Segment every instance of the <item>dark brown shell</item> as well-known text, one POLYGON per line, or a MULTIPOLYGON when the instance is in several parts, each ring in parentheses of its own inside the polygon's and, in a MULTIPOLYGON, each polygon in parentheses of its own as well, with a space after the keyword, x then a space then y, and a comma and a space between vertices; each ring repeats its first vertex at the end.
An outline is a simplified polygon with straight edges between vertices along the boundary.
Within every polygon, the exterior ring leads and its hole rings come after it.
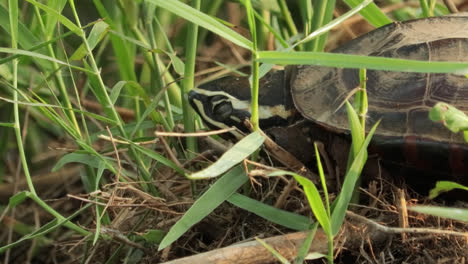
MULTIPOLYGON (((369 129, 378 119, 382 120, 376 133, 377 135, 393 137, 422 138, 437 142, 463 142, 461 134, 453 134, 440 124, 432 122, 428 117, 428 112, 435 103, 440 101, 449 103, 464 111, 468 111, 468 79, 464 76, 449 74, 417 73, 378 71, 367 70, 367 90, 369 105, 367 123, 369 129)), ((468 61, 468 14, 464 13, 456 16, 437 17, 390 24, 362 36, 333 51, 337 53, 353 54, 432 61, 468 61)), ((305 65, 307 66, 295 66, 291 78, 291 90, 296 107, 306 118, 338 131, 348 130, 347 114, 342 102, 349 98, 350 94, 359 84, 358 70, 323 67, 305 65)))

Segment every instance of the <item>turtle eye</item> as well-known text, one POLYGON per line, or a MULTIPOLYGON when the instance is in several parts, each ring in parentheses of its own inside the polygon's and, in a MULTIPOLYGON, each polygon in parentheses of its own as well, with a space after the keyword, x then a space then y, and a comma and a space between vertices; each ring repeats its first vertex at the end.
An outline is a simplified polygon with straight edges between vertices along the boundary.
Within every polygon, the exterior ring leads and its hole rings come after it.
POLYGON ((230 102, 226 101, 223 101, 216 104, 213 109, 213 113, 217 120, 226 120, 232 114, 233 110, 232 104, 230 102))
POLYGON ((215 105, 219 104, 221 102, 227 100, 227 97, 226 97, 222 95, 214 95, 216 96, 212 96, 210 101, 211 101, 212 104, 215 105))

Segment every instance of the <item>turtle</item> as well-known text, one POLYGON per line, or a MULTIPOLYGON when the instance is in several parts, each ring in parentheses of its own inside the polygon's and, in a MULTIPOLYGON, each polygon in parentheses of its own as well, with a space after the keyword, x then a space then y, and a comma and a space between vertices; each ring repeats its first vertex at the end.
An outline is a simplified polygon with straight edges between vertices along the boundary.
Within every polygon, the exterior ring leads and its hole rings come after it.
MULTIPOLYGON (((455 106, 462 111, 468 111, 468 79, 464 75, 381 71, 368 70, 366 86, 369 106, 366 121, 367 129, 381 119, 369 150, 378 154, 383 160, 406 167, 419 169, 425 174, 447 175, 456 176, 451 178, 466 184, 468 179, 468 148, 461 134, 453 134, 441 124, 433 122, 429 119, 428 112, 437 102, 445 102, 455 106)), ((260 80, 259 100, 260 128, 267 130, 281 127, 286 129, 298 127, 300 132, 306 127, 318 127, 330 134, 347 137, 349 130, 346 110, 343 104, 359 84, 359 70, 307 65, 290 65, 283 70, 271 71, 260 80)), ((460 14, 390 23, 354 39, 332 51, 336 53, 378 56, 428 61, 468 61, 468 12, 460 14)), ((214 128, 222 128, 236 126, 240 131, 247 132, 243 120, 250 117, 250 87, 248 79, 244 77, 229 76, 198 86, 189 93, 189 101, 208 126, 214 128)), ((314 152, 302 143, 292 143, 295 139, 299 140, 303 137, 286 130, 279 137, 288 142, 279 145, 293 145, 297 148, 306 148, 305 152, 314 152)), ((239 131, 234 131, 233 136, 238 138, 242 136, 239 131)))

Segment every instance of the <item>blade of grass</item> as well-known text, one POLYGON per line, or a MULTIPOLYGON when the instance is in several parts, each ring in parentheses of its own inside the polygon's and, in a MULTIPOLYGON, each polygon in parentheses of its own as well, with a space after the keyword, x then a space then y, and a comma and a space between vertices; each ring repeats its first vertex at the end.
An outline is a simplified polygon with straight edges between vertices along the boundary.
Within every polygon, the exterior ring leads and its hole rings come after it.
MULTIPOLYGON (((26 157, 21 130, 20 119, 19 115, 18 94, 18 59, 14 59, 12 62, 12 66, 13 78, 12 82, 13 90, 13 100, 16 102, 13 104, 14 124, 14 130, 16 138, 17 147, 21 161, 21 163, 28 187, 28 188, 32 195, 36 195, 36 193, 31 177, 26 157)), ((16 50, 18 45, 17 41, 18 37, 18 0, 8 0, 9 10, 11 42, 12 50, 16 50)))
POLYGON ((92 167, 97 168, 98 168, 101 161, 100 159, 88 153, 83 153, 83 151, 80 151, 71 153, 65 155, 61 158, 59 160, 52 169, 51 171, 53 172, 57 171, 63 167, 65 165, 69 163, 78 163, 85 164, 92 167))
POLYGON ((447 181, 438 181, 433 189, 431 189, 429 195, 429 199, 433 199, 435 198, 442 193, 450 191, 456 189, 464 190, 468 192, 468 187, 462 185, 455 182, 447 181))
MULTIPOLYGON (((70 0, 69 3, 74 16, 76 22, 80 30, 79 36, 81 36, 82 40, 85 45, 93 75, 88 75, 95 77, 97 84, 95 88, 96 95, 99 95, 102 99, 102 105, 105 105, 108 112, 109 117, 116 121, 120 133, 123 138, 129 137, 123 127, 123 122, 119 114, 114 106, 110 97, 107 92, 106 87, 102 78, 97 64, 92 51, 87 40, 86 35, 82 30, 80 20, 73 0, 70 0)), ((132 145, 129 145, 130 154, 133 159, 136 163, 140 172, 140 174, 144 182, 149 183, 143 186, 144 188, 149 190, 153 196, 158 196, 159 194, 154 184, 151 184, 152 180, 147 167, 146 167, 141 158, 132 145)))
POLYGON ((312 222, 310 219, 304 216, 293 213, 279 209, 274 207, 260 202, 243 195, 236 193, 234 193, 227 201, 236 206, 243 209, 253 213, 269 221, 283 226, 294 230, 301 231, 310 229, 312 222))
POLYGON ((346 174, 345 178, 343 183, 342 190, 333 204, 332 207, 331 223, 332 233, 335 236, 339 231, 344 220, 345 214, 348 207, 354 191, 356 183, 363 167, 365 163, 365 158, 367 155, 367 148, 376 129, 380 121, 373 126, 361 147, 359 151, 346 174))
POLYGON ((292 172, 278 170, 267 175, 270 176, 288 175, 293 176, 296 181, 303 186, 303 188, 310 206, 317 220, 320 224, 326 234, 331 234, 330 222, 328 216, 327 211, 324 206, 320 195, 317 188, 315 186, 310 180, 304 177, 292 172))
POLYGON ((409 206, 408 209, 414 211, 425 214, 428 214, 445 218, 452 219, 459 221, 468 222, 468 209, 454 208, 435 206, 409 206))
MULTIPOLYGON (((119 72, 123 80, 132 81, 137 81, 134 67, 134 63, 128 63, 134 61, 132 54, 132 50, 122 38, 113 34, 110 34, 110 38, 112 45, 113 50, 116 56, 116 60, 118 65, 119 72)), ((101 2, 101 0, 93 0, 94 5, 102 18, 109 24, 110 28, 114 31, 118 31, 118 27, 112 18, 107 11, 107 10, 101 2)))
POLYGON ((464 75, 468 74, 468 62, 434 61, 425 61, 380 57, 344 54, 317 52, 289 52, 267 51, 258 51, 258 60, 264 63, 302 65, 314 65, 347 68, 364 68, 376 70, 381 70, 409 72, 451 73, 460 75, 464 75))
MULTIPOLYGON (((339 17, 333 20, 309 34, 303 39, 299 41, 292 46, 293 48, 298 45, 300 45, 320 36, 335 27, 342 23, 347 19, 354 15, 358 12, 364 8, 374 0, 365 0, 360 4, 339 17)), ((311 51, 313 50, 309 49, 307 50, 311 51)), ((322 49, 320 51, 324 49, 322 47, 322 49)))
POLYGON ((290 12, 288 8, 285 0, 277 0, 280 11, 284 20, 286 21, 287 29, 291 35, 292 36, 298 35, 298 31, 295 25, 290 12))
MULTIPOLYGON (((385 15, 380 9, 378 6, 373 3, 367 6, 367 7, 360 11, 360 14, 371 24, 375 27, 377 28, 390 23, 393 21, 385 15)), ((356 7, 358 5, 364 1, 365 0, 344 0, 345 3, 352 8, 356 7)))
MULTIPOLYGON (((195 118, 194 120, 195 113, 190 104, 188 100, 188 93, 194 88, 194 84, 195 62, 197 50, 198 24, 193 23, 189 23, 187 30, 187 37, 185 41, 185 67, 184 78, 182 81, 182 86, 181 97, 183 113, 183 118, 184 128, 185 132, 189 133, 195 131, 195 118)), ((195 137, 187 137, 186 142, 187 154, 189 158, 193 158, 197 152, 197 142, 195 137)), ((191 2, 194 9, 198 11, 200 9, 201 1, 199 0, 192 0, 191 2)))
MULTIPOLYGON (((57 28, 57 22, 58 20, 56 16, 50 15, 45 17, 46 22, 45 25, 45 32, 44 32, 47 36, 49 38, 53 35, 57 28)), ((47 5, 50 9, 55 10, 56 10, 57 13, 61 13, 67 2, 67 0, 56 0, 52 1, 47 1, 47 5)))
MULTIPOLYGON (((328 244, 328 253, 327 257, 328 263, 333 263, 333 236, 331 222, 329 210, 329 204, 326 204, 327 208, 325 208, 318 190, 312 181, 295 173, 284 171, 276 171, 269 174, 269 176, 288 175, 293 176, 296 181, 301 184, 303 188, 310 207, 320 225, 327 236, 328 244)), ((322 174, 321 179, 324 181, 323 171, 321 171, 322 174)), ((321 183, 325 185, 327 183, 323 182, 321 183)), ((316 147, 315 149, 317 153, 318 152, 316 147)))
POLYGON ((24 236, 18 240, 2 247, 0 247, 0 253, 2 253, 9 249, 14 247, 28 240, 43 236, 49 233, 54 231, 59 227, 67 223, 85 210, 93 204, 88 204, 86 205, 85 205, 81 208, 73 213, 73 214, 66 218, 60 219, 62 220, 55 219, 44 225, 32 233, 24 236))
POLYGON ((73 32, 79 36, 82 36, 82 32, 80 28, 80 26, 75 25, 72 21, 67 18, 54 9, 48 6, 41 3, 37 2, 34 0, 26 0, 35 6, 43 10, 56 19, 63 25, 73 32))
POLYGON ((285 258, 276 250, 261 239, 257 237, 254 238, 273 255, 274 255, 279 262, 283 264, 290 264, 290 262, 285 258))
POLYGON ((238 142, 221 156, 217 161, 205 169, 187 176, 191 180, 214 178, 222 174, 231 168, 245 159, 259 148, 263 144, 264 138, 259 132, 253 132, 238 142))
POLYGON ((255 131, 260 130, 259 123, 259 113, 258 109, 259 105, 258 103, 259 93, 259 63, 257 59, 258 58, 257 53, 257 34, 255 18, 253 8, 250 0, 245 0, 244 4, 246 8, 249 27, 251 35, 252 41, 252 57, 256 59, 252 59, 251 72, 252 70, 251 77, 251 122, 255 131))
POLYGON ((50 61, 53 62, 78 70, 88 73, 94 73, 92 72, 80 67, 72 65, 62 61, 49 56, 48 56, 38 53, 25 50, 22 50, 14 48, 6 48, 0 47, 0 53, 6 53, 22 55, 50 61))
POLYGON ((215 33, 241 47, 251 50, 252 46, 252 42, 242 36, 224 25, 217 20, 187 5, 179 1, 155 0, 147 0, 153 3, 191 22, 207 29, 215 33))
POLYGON ((179 238, 189 229, 209 214, 223 202, 227 199, 248 180, 248 178, 244 170, 243 166, 237 166, 216 181, 192 206, 174 226, 173 225, 159 246, 158 250, 162 250, 179 238))
POLYGON ((313 239, 318 228, 318 222, 314 223, 309 232, 309 233, 303 243, 300 248, 297 256, 295 260, 294 259, 294 264, 300 264, 304 263, 304 261, 308 253, 313 241, 313 239))
MULTIPOLYGON (((304 35, 307 36, 313 32, 312 27, 312 23, 314 10, 313 9, 312 1, 306 0, 299 0, 298 5, 299 7, 302 20, 302 23, 304 27, 304 35)), ((304 50, 307 51, 311 51, 312 49, 312 45, 313 44, 310 43, 306 44, 304 50)))
MULTIPOLYGON (((314 5, 314 10, 311 27, 313 32, 318 29, 327 23, 332 19, 334 7, 335 7, 335 0, 323 0, 321 1, 317 1, 315 7, 314 5)), ((310 44, 308 45, 309 51, 323 51, 325 46, 325 41, 327 37, 327 33, 325 33, 312 40, 310 44)))
POLYGON ((155 151, 139 146, 132 142, 128 142, 135 146, 134 147, 134 148, 150 158, 155 160, 172 169, 177 172, 181 175, 185 176, 186 174, 183 168, 178 167, 175 163, 168 159, 163 156, 155 151))

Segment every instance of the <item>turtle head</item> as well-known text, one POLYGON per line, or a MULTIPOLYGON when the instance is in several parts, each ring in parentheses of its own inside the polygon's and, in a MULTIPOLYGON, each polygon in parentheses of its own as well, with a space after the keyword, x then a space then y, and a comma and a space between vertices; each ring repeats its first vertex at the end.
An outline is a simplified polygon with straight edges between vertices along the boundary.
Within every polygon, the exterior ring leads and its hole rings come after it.
MULTIPOLYGON (((242 133, 248 133, 249 129, 245 126, 245 120, 251 117, 250 110, 251 106, 250 85, 248 78, 228 76, 204 84, 190 91, 189 96, 189 102, 203 120, 206 125, 213 129, 218 129, 229 128, 235 126, 240 131, 231 131, 237 139, 242 138, 242 133)), ((260 125, 262 129, 266 129, 276 126, 283 126, 288 124, 297 119, 298 114, 294 107, 288 86, 285 80, 284 71, 275 71, 266 75, 260 80, 259 101, 259 111, 260 125)))
POLYGON ((248 129, 245 125, 244 121, 250 118, 249 104, 245 101, 232 96, 229 94, 222 91, 211 91, 198 88, 194 88, 189 93, 189 101, 191 105, 203 120, 206 125, 212 129, 221 129, 235 127, 241 131, 231 131, 234 137, 238 139, 242 138, 242 133, 247 133, 248 129))

